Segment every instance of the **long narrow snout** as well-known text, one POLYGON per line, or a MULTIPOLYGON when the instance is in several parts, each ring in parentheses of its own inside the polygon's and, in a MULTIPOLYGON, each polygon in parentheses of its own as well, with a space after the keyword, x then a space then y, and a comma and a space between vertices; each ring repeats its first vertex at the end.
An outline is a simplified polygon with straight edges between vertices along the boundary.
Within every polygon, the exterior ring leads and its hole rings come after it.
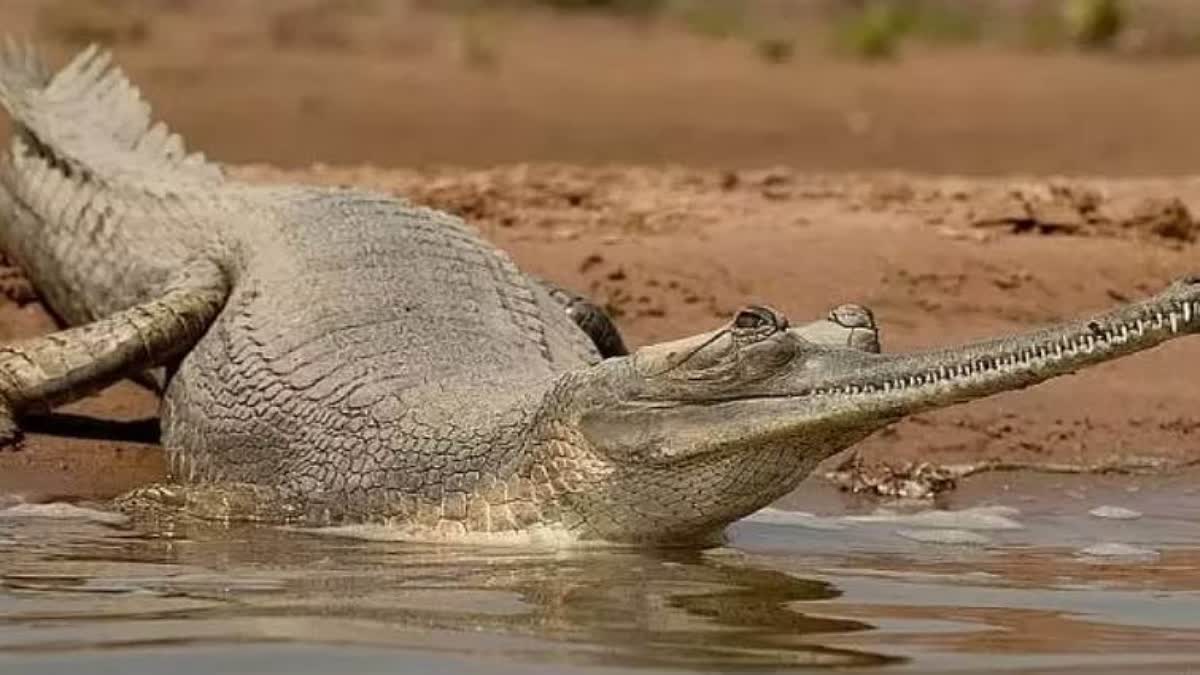
POLYGON ((1191 277, 1175 283, 1156 296, 1083 320, 1069 322, 1020 335, 989 340, 962 346, 902 355, 862 356, 856 367, 818 382, 808 381, 800 396, 826 400, 854 415, 877 415, 890 418, 953 404, 1027 386, 1155 346, 1176 337, 1200 332, 1200 277, 1191 277))

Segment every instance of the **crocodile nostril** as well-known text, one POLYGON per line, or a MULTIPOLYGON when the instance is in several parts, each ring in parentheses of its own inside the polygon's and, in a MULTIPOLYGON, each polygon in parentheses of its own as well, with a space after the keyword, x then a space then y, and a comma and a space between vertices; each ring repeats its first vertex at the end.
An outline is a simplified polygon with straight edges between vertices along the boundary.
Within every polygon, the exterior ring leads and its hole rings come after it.
POLYGON ((759 330, 764 329, 783 330, 788 327, 788 320, 782 313, 769 307, 757 305, 752 305, 739 310, 735 316, 733 324, 735 328, 747 330, 759 330))
POLYGON ((874 329, 876 326, 872 312, 864 306, 852 304, 846 304, 833 309, 829 315, 829 319, 842 327, 851 328, 863 328, 874 329))

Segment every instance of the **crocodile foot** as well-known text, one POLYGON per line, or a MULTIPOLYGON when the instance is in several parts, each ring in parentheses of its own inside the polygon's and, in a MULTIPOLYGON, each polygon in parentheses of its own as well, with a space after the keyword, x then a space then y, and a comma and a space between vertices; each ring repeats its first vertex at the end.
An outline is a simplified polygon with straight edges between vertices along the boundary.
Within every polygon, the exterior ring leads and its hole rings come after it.
POLYGON ((22 438, 22 432, 9 405, 0 396, 0 449, 16 447, 20 442, 22 438))

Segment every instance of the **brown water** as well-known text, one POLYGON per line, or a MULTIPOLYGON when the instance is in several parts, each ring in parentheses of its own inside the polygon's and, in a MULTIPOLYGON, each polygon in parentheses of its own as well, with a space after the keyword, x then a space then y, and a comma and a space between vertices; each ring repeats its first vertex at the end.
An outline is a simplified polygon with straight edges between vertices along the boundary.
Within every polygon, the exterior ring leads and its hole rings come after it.
POLYGON ((1200 668, 1200 521, 1193 517, 1200 496, 1195 475, 1161 479, 1067 479, 1051 477, 995 477, 971 483, 939 511, 887 514, 813 486, 731 528, 729 546, 708 551, 580 550, 464 548, 372 541, 263 527, 181 524, 146 529, 94 511, 58 506, 0 508, 0 673, 389 673, 393 672, 586 673, 669 671, 781 672, 840 667, 917 672, 1103 671, 1184 672, 1200 668))

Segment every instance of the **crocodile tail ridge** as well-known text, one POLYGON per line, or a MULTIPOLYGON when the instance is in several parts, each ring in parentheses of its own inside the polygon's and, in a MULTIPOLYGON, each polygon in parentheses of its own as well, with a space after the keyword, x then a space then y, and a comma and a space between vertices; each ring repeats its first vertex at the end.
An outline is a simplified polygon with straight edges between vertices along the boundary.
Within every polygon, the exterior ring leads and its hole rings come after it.
POLYGON ((18 121, 26 116, 30 100, 50 82, 51 73, 36 49, 29 42, 20 42, 7 35, 0 49, 0 103, 18 121))
POLYGON ((80 53, 66 66, 53 76, 34 47, 9 37, 0 48, 0 102, 14 119, 22 152, 40 155, 50 163, 103 185, 121 185, 156 193, 189 184, 221 182, 223 176, 219 166, 206 160, 202 153, 188 153, 180 136, 170 131, 164 123, 152 123, 150 106, 119 68, 113 65, 111 52, 92 45, 80 53))

